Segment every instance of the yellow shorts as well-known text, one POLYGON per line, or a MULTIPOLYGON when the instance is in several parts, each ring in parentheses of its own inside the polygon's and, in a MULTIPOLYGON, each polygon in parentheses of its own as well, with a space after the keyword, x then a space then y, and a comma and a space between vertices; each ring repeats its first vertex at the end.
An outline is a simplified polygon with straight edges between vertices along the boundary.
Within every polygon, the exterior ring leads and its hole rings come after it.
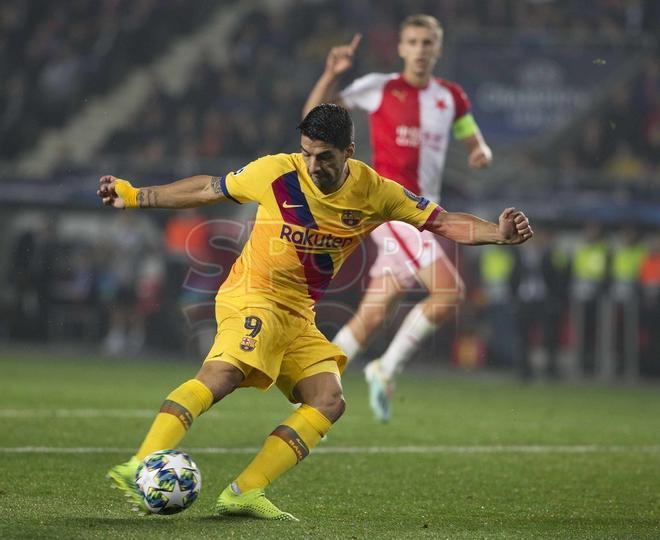
POLYGON ((295 401, 292 395, 293 389, 299 381, 314 374, 327 372, 340 375, 347 363, 347 358, 341 349, 329 341, 312 322, 281 305, 265 298, 252 295, 239 298, 217 295, 216 308, 217 331, 214 342, 204 362, 222 360, 233 364, 247 375, 240 386, 267 389, 275 383, 290 401, 295 401), (239 361, 232 363, 232 358, 239 361))

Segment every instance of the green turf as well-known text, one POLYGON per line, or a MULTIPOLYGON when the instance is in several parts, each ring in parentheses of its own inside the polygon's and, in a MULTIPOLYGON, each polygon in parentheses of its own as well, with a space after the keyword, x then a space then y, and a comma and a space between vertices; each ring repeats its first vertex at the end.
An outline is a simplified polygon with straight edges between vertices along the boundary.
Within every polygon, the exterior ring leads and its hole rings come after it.
MULTIPOLYGON (((205 480, 200 499, 188 510, 176 516, 143 518, 131 513, 123 499, 103 479, 106 469, 129 456, 121 451, 73 454, 0 452, 0 538, 399 538, 660 538, 660 392, 658 386, 609 388, 592 385, 521 385, 507 380, 454 375, 408 376, 398 386, 391 425, 375 425, 366 406, 366 390, 357 369, 344 377, 349 410, 316 453, 268 489, 273 501, 302 520, 294 525, 239 518, 216 520, 211 513, 215 497, 252 457, 240 449, 258 447, 267 433, 291 410, 277 391, 240 390, 195 423, 182 447, 190 449, 226 448, 239 449, 226 455, 192 451, 205 480), (377 447, 444 447, 433 453, 336 453, 332 449, 377 447), (584 445, 583 451, 547 452, 547 447, 584 445), (539 445, 536 452, 525 451, 524 445, 539 445)), ((0 356, 0 447, 134 448, 150 424, 150 417, 169 390, 195 372, 191 363, 122 362, 16 353, 0 356), (126 418, 113 418, 102 413, 109 410, 131 414, 126 418)))

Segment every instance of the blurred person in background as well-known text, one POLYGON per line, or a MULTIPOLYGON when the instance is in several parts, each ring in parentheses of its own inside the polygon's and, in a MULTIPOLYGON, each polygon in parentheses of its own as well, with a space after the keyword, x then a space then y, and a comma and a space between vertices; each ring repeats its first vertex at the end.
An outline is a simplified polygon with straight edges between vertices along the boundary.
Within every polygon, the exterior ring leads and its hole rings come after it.
POLYGON ((98 338, 99 321, 98 288, 98 271, 95 250, 87 239, 69 237, 58 242, 58 255, 52 271, 50 297, 51 301, 49 317, 49 339, 73 338, 90 342, 98 338))
POLYGON ((618 358, 619 364, 616 369, 632 380, 639 375, 640 295, 640 274, 641 266, 648 254, 648 249, 640 234, 639 230, 633 225, 627 225, 622 232, 620 241, 614 246, 611 259, 610 279, 610 294, 614 310, 614 326, 612 334, 613 352, 618 358))
POLYGON ((183 339, 185 347, 190 349, 195 357, 209 349, 214 335, 212 305, 218 277, 215 272, 209 272, 216 258, 211 245, 211 221, 198 209, 192 208, 173 214, 167 221, 165 227, 165 242, 167 266, 167 291, 174 297, 168 298, 168 303, 182 313, 184 321, 177 320, 177 325, 172 327, 171 332, 177 334, 179 339, 183 339))
POLYGON ((598 355, 600 308, 607 285, 610 265, 610 254, 608 246, 605 241, 602 226, 596 222, 590 222, 585 225, 579 242, 572 257, 571 266, 571 325, 573 333, 573 343, 575 359, 578 363, 578 367, 583 374, 594 374, 598 355))
POLYGON ((639 276, 642 294, 642 322, 643 336, 641 360, 641 370, 646 375, 660 375, 660 251, 660 233, 656 232, 649 242, 649 250, 641 265, 639 276))
POLYGON ((103 342, 103 353, 112 356, 118 356, 129 351, 134 353, 141 350, 145 339, 145 312, 139 306, 150 293, 139 288, 144 284, 143 276, 151 275, 150 282, 157 271, 157 266, 147 257, 160 243, 157 231, 150 221, 130 213, 122 213, 117 215, 106 236, 108 252, 122 255, 112 257, 107 261, 104 283, 105 301, 110 303, 109 328, 103 342), (150 269, 145 272, 145 263, 150 269))
POLYGON ((129 347, 131 351, 137 352, 141 350, 147 339, 150 319, 162 310, 162 293, 165 286, 166 267, 164 259, 156 245, 148 245, 139 265, 136 280, 137 309, 141 320, 141 328, 131 336, 130 332, 129 347))
POLYGON ((514 291, 517 287, 518 273, 518 261, 517 254, 505 246, 494 245, 483 248, 480 253, 479 261, 480 277, 486 303, 486 317, 488 321, 487 351, 489 364, 499 367, 512 367, 518 364, 523 353, 522 348, 520 330, 516 320, 514 291))
POLYGON ((525 245, 525 249, 520 251, 516 295, 518 310, 518 319, 522 348, 519 358, 519 375, 526 380, 534 378, 537 374, 534 361, 536 357, 543 373, 550 378, 555 378, 559 375, 558 368, 558 358, 561 336, 561 322, 568 284, 567 259, 555 245, 555 237, 548 228, 540 230, 534 242, 525 245))
MULTIPOLYGON (((401 23, 398 53, 405 65, 401 73, 371 73, 355 80, 341 92, 336 92, 339 79, 353 65, 353 57, 361 39, 357 33, 349 45, 333 47, 327 57, 325 70, 312 90, 304 107, 304 114, 321 102, 336 102, 350 109, 361 109, 369 114, 374 168, 381 174, 398 182, 411 191, 433 200, 440 200, 441 180, 451 134, 468 148, 468 166, 479 169, 490 165, 493 156, 470 111, 469 99, 459 84, 432 76, 433 70, 442 52, 443 28, 434 16, 411 15, 401 23)), ((396 377, 421 345, 456 308, 464 296, 464 285, 457 271, 432 234, 418 231, 402 223, 392 222, 377 228, 372 235, 378 250, 378 256, 370 271, 370 283, 354 316, 337 334, 334 340, 346 353, 350 362, 368 343, 369 339, 385 320, 389 309, 400 295, 417 282, 427 287, 428 295, 410 311, 383 355, 366 366, 365 374, 370 387, 370 403, 377 420, 386 421, 390 418, 390 401, 396 377)))
POLYGON ((32 226, 20 232, 15 239, 10 258, 10 272, 7 277, 7 281, 10 286, 11 294, 9 313, 9 335, 14 338, 32 340, 46 340, 49 334, 48 323, 53 291, 53 277, 58 248, 58 241, 56 236, 57 224, 55 219, 39 216, 32 226))

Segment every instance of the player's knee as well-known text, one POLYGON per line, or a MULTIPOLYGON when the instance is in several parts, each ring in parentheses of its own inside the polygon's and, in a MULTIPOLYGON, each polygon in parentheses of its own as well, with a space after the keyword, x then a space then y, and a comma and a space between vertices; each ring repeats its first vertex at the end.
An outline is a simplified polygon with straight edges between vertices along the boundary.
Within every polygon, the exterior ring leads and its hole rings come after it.
POLYGON ((331 401, 328 405, 328 414, 325 416, 329 419, 334 423, 344 414, 346 407, 346 403, 345 399, 341 393, 340 395, 331 401))
POLYGON ((337 421, 343 414, 346 407, 346 403, 342 392, 340 391, 329 392, 318 397, 314 403, 309 403, 333 423, 337 421))
POLYGON ((235 390, 240 384, 244 378, 243 373, 236 367, 224 362, 219 361, 205 362, 195 378, 204 384, 212 393, 214 403, 220 400, 235 390))
POLYGON ((465 299, 465 291, 464 287, 457 287, 456 289, 449 291, 441 291, 433 292, 428 299, 427 302, 437 304, 437 306, 444 306, 449 309, 462 303, 465 299))
POLYGON ((201 379, 197 379, 207 386, 211 392, 213 396, 213 404, 219 401, 228 395, 239 386, 231 381, 225 380, 215 380, 201 379))

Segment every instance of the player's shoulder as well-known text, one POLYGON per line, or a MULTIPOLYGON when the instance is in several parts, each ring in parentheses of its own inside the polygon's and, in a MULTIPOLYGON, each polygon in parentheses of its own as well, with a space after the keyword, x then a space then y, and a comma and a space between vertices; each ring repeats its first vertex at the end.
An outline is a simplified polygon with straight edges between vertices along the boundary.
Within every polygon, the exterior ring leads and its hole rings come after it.
POLYGON ((454 89, 464 91, 462 86, 458 82, 443 78, 439 77, 434 77, 433 80, 439 85, 449 89, 454 89))
POLYGON ((262 170, 271 172, 275 174, 280 174, 295 169, 296 163, 295 158, 296 154, 278 153, 280 154, 270 154, 263 156, 252 162, 252 165, 262 170))
POLYGON ((450 91, 454 96, 467 95, 463 87, 457 82, 450 80, 442 78, 437 77, 433 79, 437 85, 450 91))
POLYGON ((279 153, 277 154, 268 154, 261 157, 258 161, 265 163, 276 165, 280 165, 293 164, 296 154, 286 153, 279 153))
POLYGON ((351 176, 354 180, 349 193, 344 190, 344 197, 349 206, 353 206, 370 215, 381 215, 384 207, 392 198, 392 192, 389 188, 390 181, 383 177, 365 162, 357 159, 348 159, 348 165, 351 176))
POLYGON ((457 118, 470 111, 471 105, 470 100, 464 88, 457 82, 446 79, 438 78, 434 78, 435 83, 440 87, 445 89, 450 92, 451 95, 455 104, 457 118))
POLYGON ((360 195, 368 199, 384 188, 388 186, 390 182, 399 185, 399 184, 382 176, 370 166, 366 163, 360 160, 354 159, 349 159, 349 167, 351 174, 357 178, 359 187, 360 195))
POLYGON ((365 89, 375 89, 384 87, 388 82, 396 79, 401 75, 398 73, 381 73, 373 72, 362 76, 354 80, 349 87, 356 89, 356 88, 365 89))
POLYGON ((358 159, 352 158, 348 160, 348 166, 350 171, 352 175, 358 177, 361 182, 371 182, 369 183, 377 182, 380 177, 376 171, 373 168, 363 161, 358 159))

